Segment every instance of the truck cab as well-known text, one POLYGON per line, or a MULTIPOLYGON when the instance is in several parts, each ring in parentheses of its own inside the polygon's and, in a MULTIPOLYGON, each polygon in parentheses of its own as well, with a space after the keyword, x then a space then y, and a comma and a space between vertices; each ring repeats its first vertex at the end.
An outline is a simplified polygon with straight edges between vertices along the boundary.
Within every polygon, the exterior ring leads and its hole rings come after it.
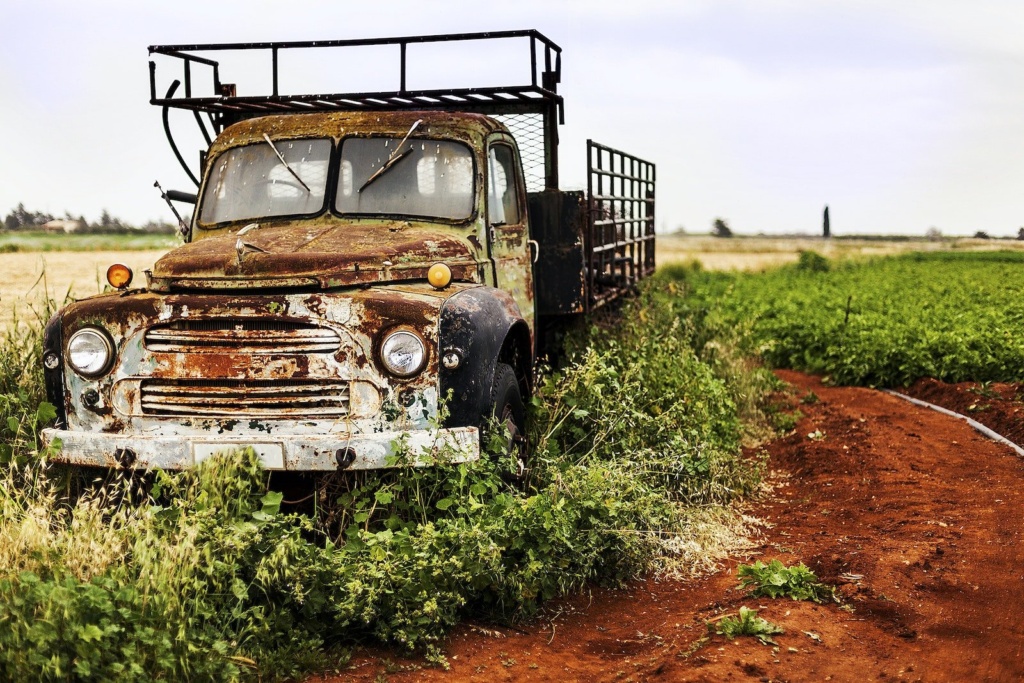
MULTIPOLYGON (((217 98, 173 97, 177 83, 156 103, 171 107, 221 111, 210 119, 219 131, 203 154, 194 209, 184 232, 185 243, 158 260, 139 289, 120 279, 113 291, 65 306, 46 327, 44 365, 48 394, 58 409, 58 424, 42 433, 61 462, 108 467, 182 469, 230 447, 253 447, 267 469, 302 471, 352 470, 461 461, 480 457, 480 431, 497 424, 513 453, 521 444, 538 342, 548 328, 607 300, 653 268, 653 168, 637 217, 601 194, 564 193, 552 188, 529 193, 518 139, 503 122, 469 106, 345 108, 322 103, 367 96, 311 96, 323 105, 290 110, 278 95, 246 100, 223 87, 216 75, 217 98), (626 239, 634 223, 642 227, 643 239, 626 239), (587 238, 603 230, 602 242, 587 238)), ((544 112, 553 113, 551 91, 542 87, 544 112)), ((597 178, 626 176, 622 169, 599 170, 597 178)), ((170 55, 191 54, 178 46, 154 49, 170 55)), ((413 91, 400 99, 424 103, 413 91)))

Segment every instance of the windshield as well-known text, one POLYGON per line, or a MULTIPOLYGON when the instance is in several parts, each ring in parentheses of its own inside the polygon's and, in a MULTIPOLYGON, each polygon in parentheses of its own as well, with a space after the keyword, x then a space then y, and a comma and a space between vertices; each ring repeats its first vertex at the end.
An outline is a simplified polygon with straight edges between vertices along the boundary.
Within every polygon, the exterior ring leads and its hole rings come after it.
POLYGON ((379 137, 365 138, 353 137, 343 141, 335 207, 339 213, 354 214, 396 215, 441 218, 457 220, 470 218, 473 212, 474 184, 472 153, 467 146, 456 142, 414 138, 379 137))
POLYGON ((204 225, 274 216, 318 214, 324 207, 326 184, 332 144, 330 139, 268 140, 267 141, 230 149, 219 156, 210 171, 204 193, 200 221, 204 225))

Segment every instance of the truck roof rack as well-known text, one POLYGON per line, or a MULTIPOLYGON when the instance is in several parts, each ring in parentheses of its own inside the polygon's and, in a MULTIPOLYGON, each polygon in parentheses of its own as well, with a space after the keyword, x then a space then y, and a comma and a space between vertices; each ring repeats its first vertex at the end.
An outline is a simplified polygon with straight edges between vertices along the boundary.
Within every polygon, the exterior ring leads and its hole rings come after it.
POLYGON ((228 125, 244 119, 271 114, 338 111, 422 109, 473 112, 494 116, 508 125, 519 142, 529 189, 558 188, 557 155, 558 125, 564 122, 563 100, 556 89, 561 78, 561 48, 536 30, 508 31, 344 40, 149 46, 149 54, 180 60, 181 78, 172 81, 167 91, 161 97, 157 91, 157 62, 150 60, 150 103, 163 108, 164 127, 173 152, 194 182, 199 183, 180 153, 170 131, 168 113, 170 109, 191 110, 208 145, 213 139, 203 120, 204 113, 214 136, 228 125), (471 88, 417 89, 407 84, 407 55, 409 45, 504 39, 528 38, 530 51, 530 79, 522 84, 471 88), (279 77, 279 58, 282 52, 344 47, 369 47, 397 46, 399 53, 398 90, 346 93, 284 94, 279 77), (234 83, 222 81, 221 64, 209 54, 228 51, 241 52, 255 56, 269 53, 271 92, 257 95, 238 96, 234 83), (212 79, 211 95, 195 96, 193 85, 193 68, 208 69, 212 79))

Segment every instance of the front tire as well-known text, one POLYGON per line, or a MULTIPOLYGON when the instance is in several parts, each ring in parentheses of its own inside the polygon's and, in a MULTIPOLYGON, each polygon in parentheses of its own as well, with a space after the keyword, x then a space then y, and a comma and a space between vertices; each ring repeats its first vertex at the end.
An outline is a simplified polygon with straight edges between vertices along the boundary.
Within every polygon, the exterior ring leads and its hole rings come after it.
POLYGON ((496 425, 501 437, 507 437, 499 451, 502 456, 506 455, 513 459, 516 476, 522 476, 525 469, 524 458, 526 453, 525 426, 526 412, 518 380, 512 367, 505 363, 499 362, 496 366, 490 394, 489 409, 485 415, 482 430, 483 439, 482 446, 486 448, 491 442, 491 429, 496 425))

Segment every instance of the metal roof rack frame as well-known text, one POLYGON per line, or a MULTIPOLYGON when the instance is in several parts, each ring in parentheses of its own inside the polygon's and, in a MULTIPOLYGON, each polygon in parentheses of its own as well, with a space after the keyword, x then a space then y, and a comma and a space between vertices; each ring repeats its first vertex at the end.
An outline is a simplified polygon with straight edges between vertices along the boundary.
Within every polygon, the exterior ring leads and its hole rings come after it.
POLYGON ((169 124, 169 109, 191 110, 207 144, 228 125, 244 119, 272 114, 336 111, 435 110, 470 112, 496 116, 524 114, 541 115, 543 128, 544 185, 552 190, 558 187, 557 145, 559 124, 564 123, 564 104, 556 88, 561 79, 561 48, 536 30, 506 31, 346 40, 149 46, 149 54, 180 60, 181 78, 173 80, 163 97, 157 94, 157 63, 149 61, 151 104, 162 107, 164 129, 173 152, 189 176, 199 186, 199 179, 189 168, 173 139, 169 124), (531 77, 529 83, 507 86, 419 90, 407 88, 407 46, 417 44, 488 40, 509 38, 529 38, 531 77), (399 49, 399 89, 395 91, 282 95, 279 80, 279 56, 282 51, 324 48, 381 46, 396 45, 399 49), (221 81, 220 62, 204 54, 224 51, 270 52, 272 92, 264 95, 237 96, 235 84, 221 81), (210 68, 215 96, 193 97, 193 65, 210 68), (207 117, 212 134, 203 120, 204 113, 207 117))

